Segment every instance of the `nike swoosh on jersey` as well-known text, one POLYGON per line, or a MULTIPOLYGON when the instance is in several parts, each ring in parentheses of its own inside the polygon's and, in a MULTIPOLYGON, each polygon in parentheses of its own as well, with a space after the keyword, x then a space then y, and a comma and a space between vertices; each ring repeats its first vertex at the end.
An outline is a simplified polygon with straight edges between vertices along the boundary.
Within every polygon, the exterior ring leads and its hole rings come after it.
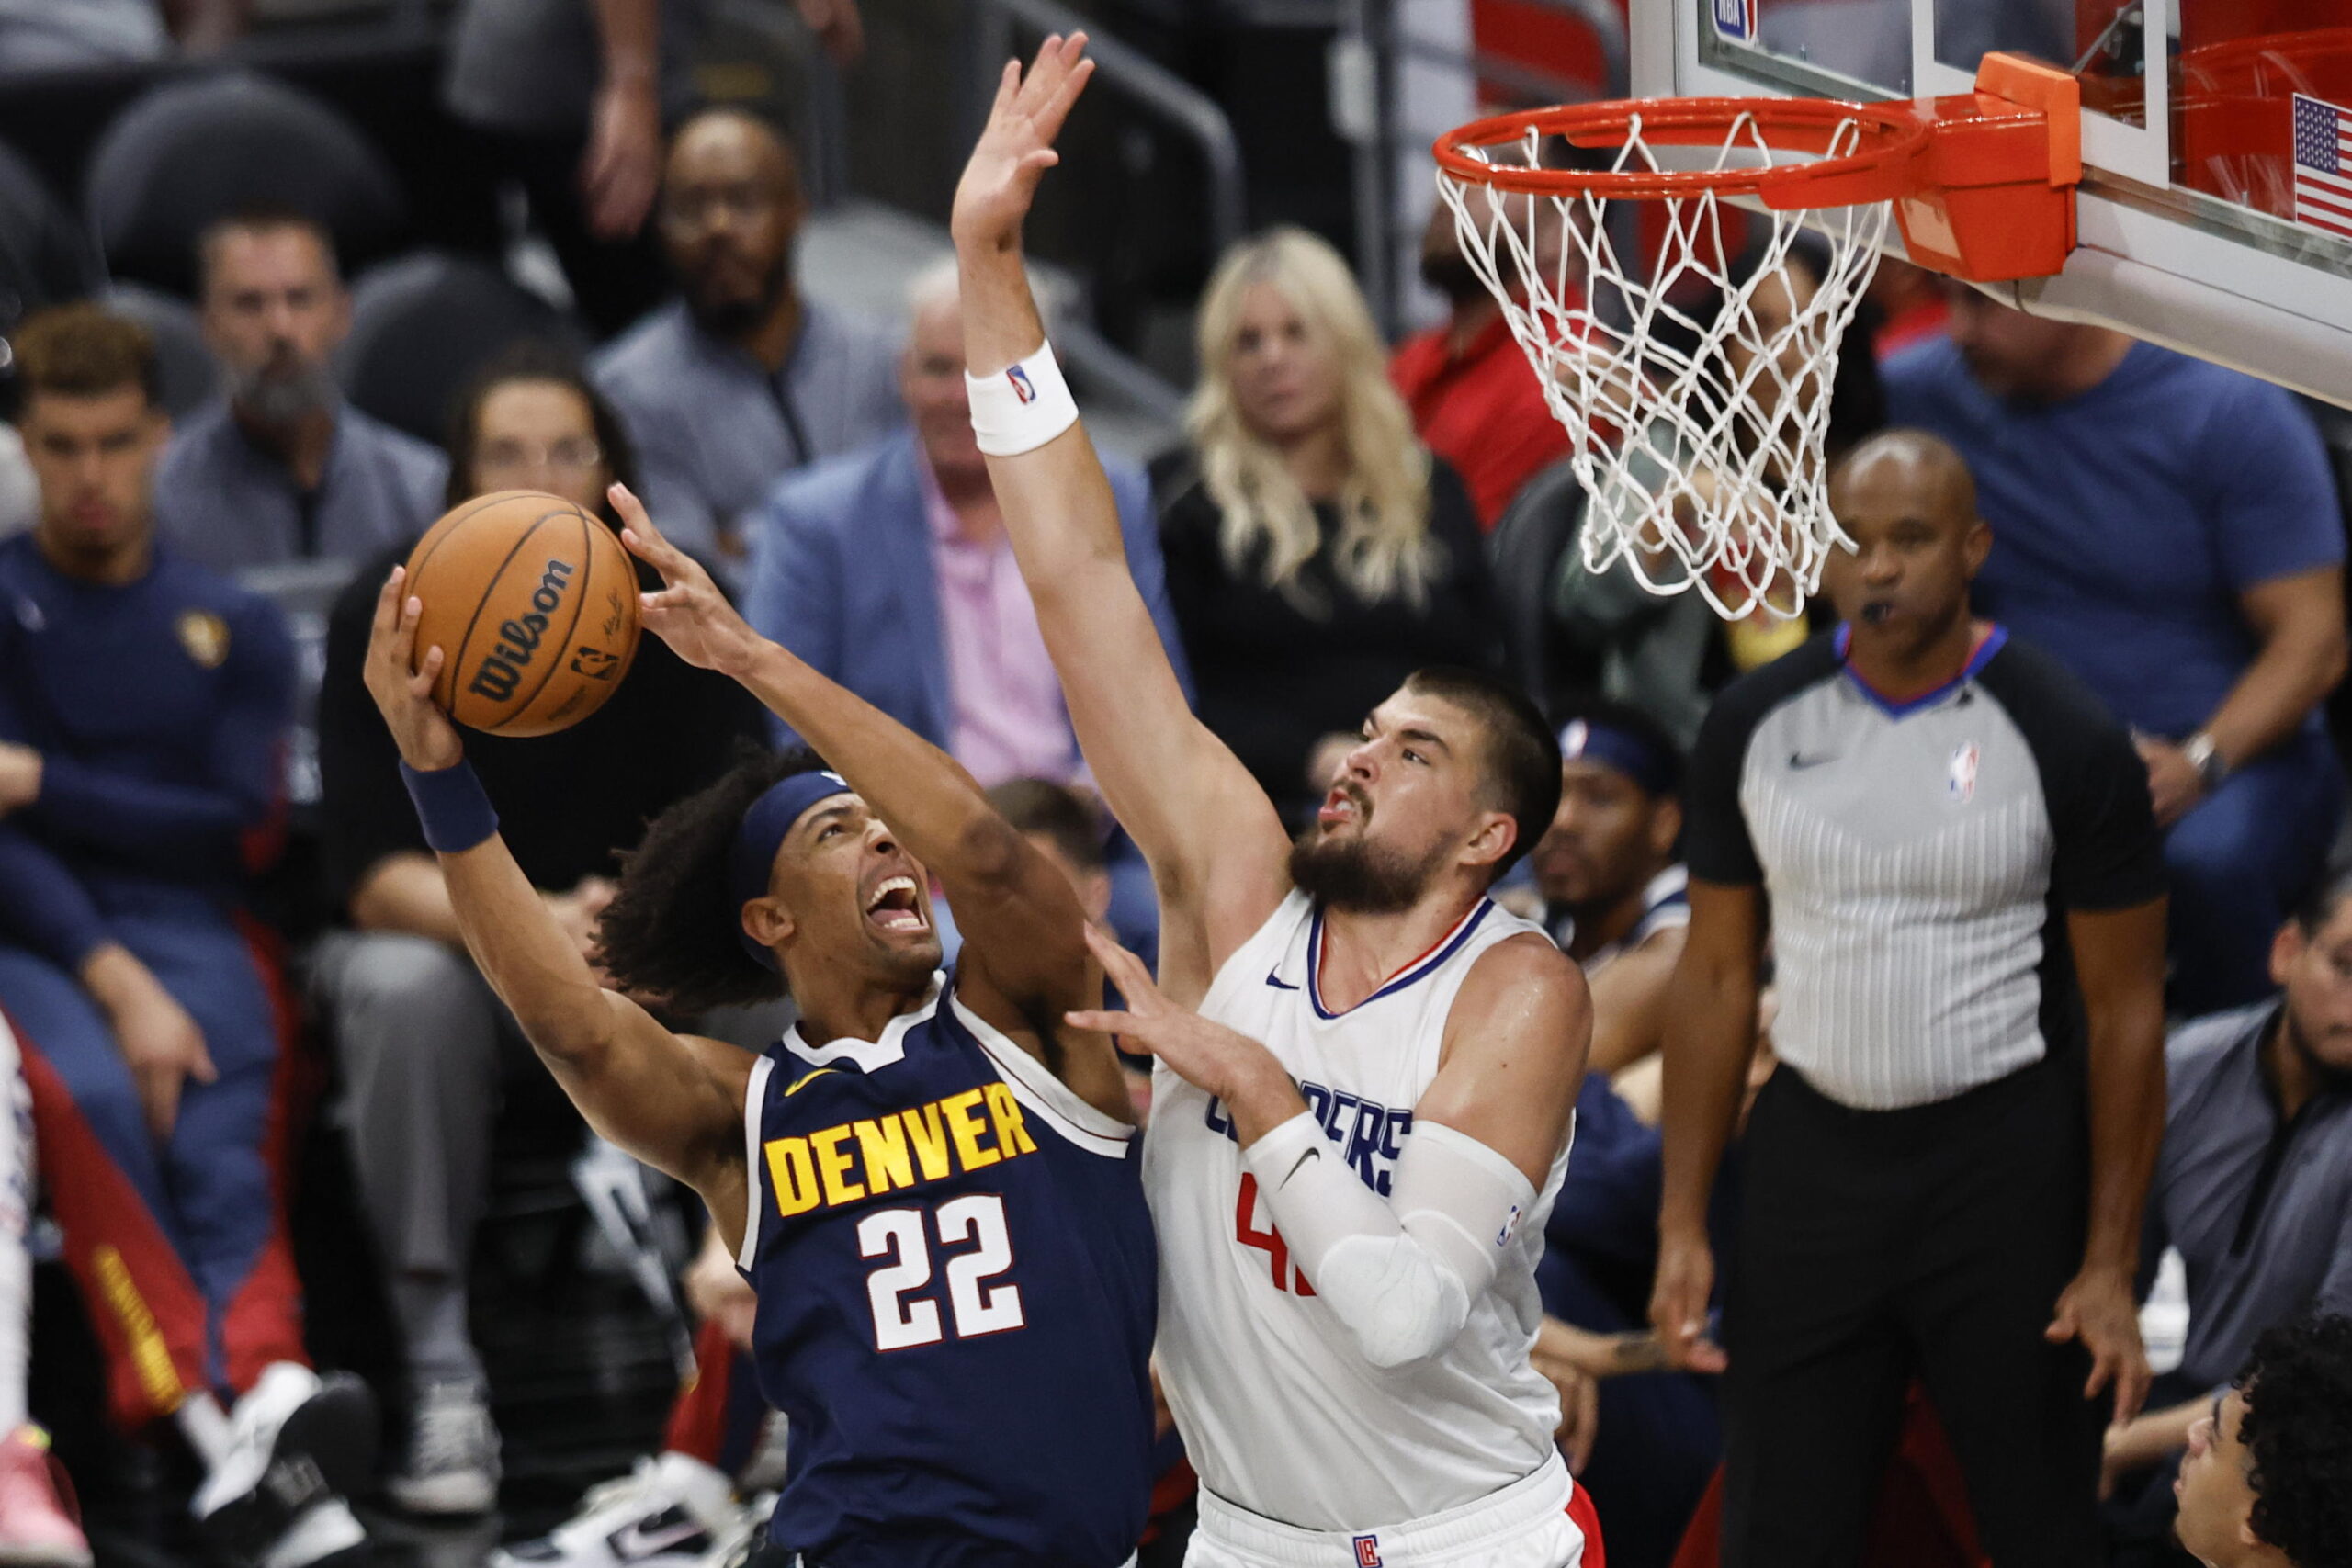
POLYGON ((1836 754, 1818 754, 1808 756, 1801 752, 1792 751, 1790 755, 1788 766, 1792 770, 1804 770, 1825 764, 1838 760, 1836 754))
POLYGON ((1270 972, 1265 980, 1267 986, 1287 991, 1295 991, 1299 989, 1298 986, 1282 981, 1275 973, 1270 972))
POLYGON ((784 1094, 786 1098, 789 1098, 816 1077, 826 1074, 840 1071, 832 1067, 820 1067, 801 1076, 786 1088, 784 1094))

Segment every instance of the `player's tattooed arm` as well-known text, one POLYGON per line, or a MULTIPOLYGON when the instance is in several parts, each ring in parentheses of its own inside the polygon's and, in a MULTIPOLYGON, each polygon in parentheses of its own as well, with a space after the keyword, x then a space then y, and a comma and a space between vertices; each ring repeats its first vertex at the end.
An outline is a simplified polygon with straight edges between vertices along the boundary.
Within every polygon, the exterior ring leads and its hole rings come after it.
MULTIPOLYGON (((637 1157, 686 1182, 704 1197, 726 1236, 741 1236, 747 1203, 742 1103, 753 1057, 722 1043, 673 1034, 629 998, 603 987, 589 963, 496 833, 469 850, 438 857, 467 949, 557 1080, 598 1133, 637 1157)), ((464 759, 458 731, 429 696, 446 654, 437 647, 414 657, 421 601, 403 596, 404 574, 396 568, 379 595, 364 675, 406 764, 424 773, 455 767, 464 759)))
POLYGON ((950 755, 749 626, 700 565, 666 541, 634 494, 616 484, 610 498, 627 525, 623 540, 664 578, 663 590, 641 596, 643 621, 685 661, 735 678, 841 773, 945 890, 964 938, 956 985, 964 1003, 1027 1048, 1090 1103, 1122 1121, 1132 1120, 1131 1101, 1108 1040, 1057 1026, 1061 1013, 1099 1000, 1102 973, 1079 935, 1084 915, 1066 875, 995 810, 967 771, 950 755))
MULTIPOLYGON (((1267 795, 1230 750, 1193 716, 1129 568, 1113 493, 1081 421, 1042 446, 1014 456, 989 456, 987 466, 1083 752, 1114 812, 1151 863, 1163 912, 1159 978, 1179 1001, 1198 1001, 1219 962, 1261 925, 1286 894, 1288 840, 1267 795)), ((1083 35, 1046 39, 1027 72, 1008 63, 985 128, 958 185, 951 223, 958 255, 967 368, 976 376, 994 376, 1037 351, 1045 333, 1022 260, 1022 229, 1041 175, 1058 160, 1052 144, 1091 73, 1083 35)))

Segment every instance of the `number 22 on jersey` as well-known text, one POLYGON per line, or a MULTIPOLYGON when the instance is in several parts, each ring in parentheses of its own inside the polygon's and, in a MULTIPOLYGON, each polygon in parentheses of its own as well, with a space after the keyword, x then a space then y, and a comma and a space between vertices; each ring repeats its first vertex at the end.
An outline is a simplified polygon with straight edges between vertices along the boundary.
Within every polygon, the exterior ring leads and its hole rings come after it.
POLYGON ((938 1301, 926 1297, 908 1298, 932 1283, 934 1252, 926 1231, 935 1229, 946 1282, 947 1314, 956 1338, 971 1338, 1026 1326, 1019 1286, 1012 1282, 989 1283, 1012 1267, 1013 1257, 1003 1198, 989 1192, 956 1197, 931 1210, 908 1206, 873 1212, 860 1219, 856 1231, 861 1258, 888 1259, 870 1273, 867 1283, 876 1350, 887 1351, 938 1343, 949 1337, 938 1301), (969 1243, 969 1248, 949 1255, 949 1249, 969 1243))

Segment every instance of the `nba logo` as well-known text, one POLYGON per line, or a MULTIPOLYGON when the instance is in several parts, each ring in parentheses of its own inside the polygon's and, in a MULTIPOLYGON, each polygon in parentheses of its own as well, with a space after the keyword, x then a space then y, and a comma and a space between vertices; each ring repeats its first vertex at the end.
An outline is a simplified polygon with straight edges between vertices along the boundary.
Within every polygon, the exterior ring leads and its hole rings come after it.
POLYGON ((1947 782, 1948 797, 1954 805, 1964 805, 1972 801, 1976 784, 1979 761, 1979 749, 1974 743, 1964 743, 1955 750, 1949 763, 1947 782))
POLYGON ((1716 30, 1721 37, 1738 42, 1752 42, 1756 36, 1756 0, 1713 0, 1712 8, 1716 30))
POLYGON ((1378 1550, 1376 1534, 1365 1534, 1353 1537, 1352 1543, 1358 1568, 1383 1568, 1382 1560, 1378 1550))
POLYGON ((1008 367, 1006 374, 1021 404, 1026 405, 1035 401, 1037 394, 1024 368, 1018 364, 1008 367))

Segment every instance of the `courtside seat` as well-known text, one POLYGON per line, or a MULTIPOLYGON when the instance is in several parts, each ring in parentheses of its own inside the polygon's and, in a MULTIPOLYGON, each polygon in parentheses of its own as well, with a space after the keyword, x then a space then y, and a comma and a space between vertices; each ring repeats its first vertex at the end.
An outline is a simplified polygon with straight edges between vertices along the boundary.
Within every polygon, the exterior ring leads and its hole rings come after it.
POLYGON ((339 358, 338 373, 347 396, 362 411, 419 438, 438 444, 447 438, 454 403, 476 372, 519 340, 548 342, 576 353, 584 351, 583 334, 571 320, 484 261, 427 251, 390 260, 358 277, 354 287, 353 327, 339 358))

